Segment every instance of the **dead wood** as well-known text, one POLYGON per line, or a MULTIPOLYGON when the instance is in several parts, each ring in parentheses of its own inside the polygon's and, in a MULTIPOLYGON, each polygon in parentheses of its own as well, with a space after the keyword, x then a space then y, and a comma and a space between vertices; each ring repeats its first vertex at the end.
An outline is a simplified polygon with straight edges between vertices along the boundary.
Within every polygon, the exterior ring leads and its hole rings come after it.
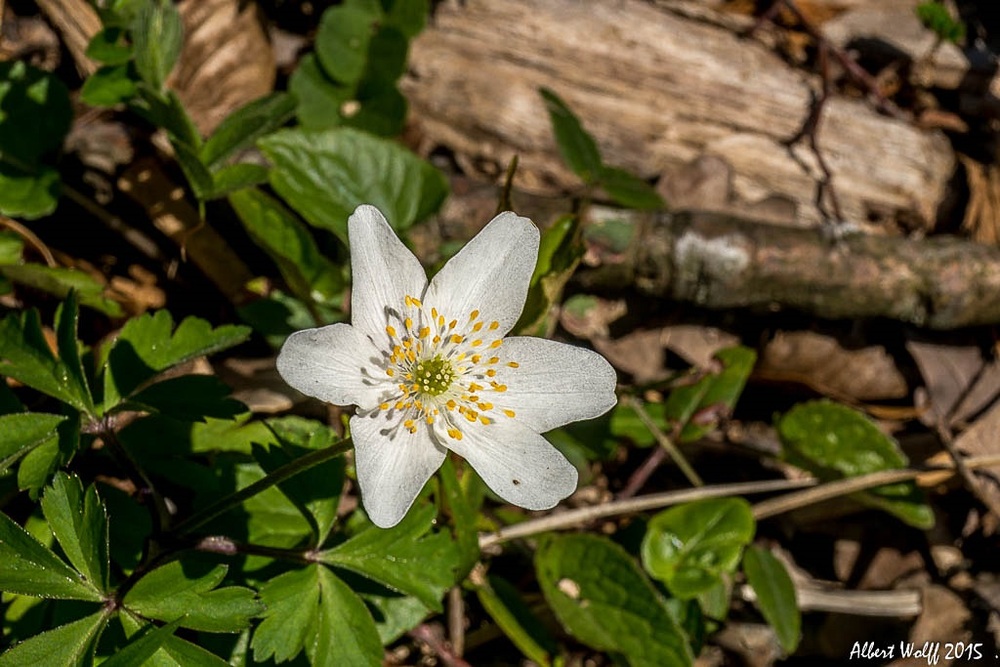
POLYGON ((933 329, 951 329, 975 325, 1000 324, 1000 250, 954 237, 938 236, 920 240, 855 233, 838 238, 821 229, 806 229, 764 224, 715 213, 685 212, 660 215, 648 223, 637 223, 628 252, 604 255, 599 267, 581 271, 577 277, 586 288, 616 288, 632 283, 640 292, 653 297, 691 302, 710 308, 796 309, 827 318, 890 318, 933 329))
MULTIPOLYGON (((822 175, 808 142, 791 143, 807 121, 819 83, 816 77, 790 66, 758 40, 741 38, 729 19, 706 6, 693 13, 689 4, 632 0, 470 0, 461 3, 451 0, 440 5, 429 28, 416 39, 411 50, 411 74, 403 83, 426 152, 440 145, 452 149, 466 172, 499 179, 512 155, 520 155, 519 186, 535 193, 551 194, 580 185, 560 161, 538 87, 548 86, 565 99, 596 138, 607 162, 659 181, 673 206, 753 215, 792 225, 809 226, 828 216, 829 196, 821 187, 822 175), (687 201, 694 190, 699 201, 687 201)), ((956 160, 942 133, 922 131, 909 122, 880 115, 863 101, 834 97, 825 103, 818 130, 818 145, 831 171, 844 218, 857 223, 881 222, 930 227, 943 201, 956 160)))

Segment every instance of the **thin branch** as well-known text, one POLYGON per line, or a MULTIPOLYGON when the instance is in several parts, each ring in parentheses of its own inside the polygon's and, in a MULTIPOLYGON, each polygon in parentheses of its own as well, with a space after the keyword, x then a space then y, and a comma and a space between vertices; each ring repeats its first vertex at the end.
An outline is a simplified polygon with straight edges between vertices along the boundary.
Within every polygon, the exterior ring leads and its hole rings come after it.
MULTIPOLYGON (((0 215, 0 224, 10 229, 19 235, 32 245, 42 256, 49 267, 56 267, 57 263, 52 253, 46 244, 28 228, 20 223, 4 215, 0 215)), ((2 3, 0 3, 0 10, 2 10, 2 3)))
POLYGON ((936 430, 943 445, 953 462, 966 487, 996 518, 1000 519, 1000 504, 989 494, 984 491, 981 481, 975 476, 968 466, 966 457, 956 448, 953 435, 950 429, 945 426, 943 418, 938 418, 936 425, 936 430))
MULTIPOLYGON (((634 410, 642 423, 652 434, 660 447, 668 453, 691 484, 696 487, 704 487, 704 482, 691 466, 670 438, 662 431, 645 410, 640 401, 631 396, 623 397, 622 402, 634 410)), ((649 470, 647 474, 652 474, 654 468, 649 470)), ((644 478, 639 485, 645 482, 644 478)))

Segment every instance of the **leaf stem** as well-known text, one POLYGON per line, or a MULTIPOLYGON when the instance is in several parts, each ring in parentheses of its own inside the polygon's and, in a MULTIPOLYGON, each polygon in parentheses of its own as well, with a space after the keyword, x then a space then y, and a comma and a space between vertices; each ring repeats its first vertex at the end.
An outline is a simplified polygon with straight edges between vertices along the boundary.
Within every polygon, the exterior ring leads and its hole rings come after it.
MULTIPOLYGON (((667 452, 691 484, 695 487, 704 487, 704 482, 696 472, 670 438, 658 426, 645 410, 641 402, 632 396, 625 396, 622 401, 634 410, 642 423, 652 434, 661 448, 667 452)), ((651 474, 653 470, 649 470, 647 474, 651 474)))
POLYGON ((280 467, 253 483, 221 499, 197 512, 173 527, 177 536, 186 535, 259 493, 313 467, 343 454, 351 447, 351 439, 347 438, 329 447, 311 452, 280 467))

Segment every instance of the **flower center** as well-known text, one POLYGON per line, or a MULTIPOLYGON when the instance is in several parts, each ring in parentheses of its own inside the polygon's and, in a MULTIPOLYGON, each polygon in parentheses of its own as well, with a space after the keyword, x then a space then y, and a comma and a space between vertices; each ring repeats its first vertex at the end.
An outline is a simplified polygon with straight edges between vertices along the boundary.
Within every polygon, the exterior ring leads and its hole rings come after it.
POLYGON ((441 355, 437 355, 432 358, 423 360, 416 364, 412 372, 413 380, 419 391, 430 396, 438 396, 446 392, 451 386, 455 378, 455 372, 450 361, 444 359, 441 355))

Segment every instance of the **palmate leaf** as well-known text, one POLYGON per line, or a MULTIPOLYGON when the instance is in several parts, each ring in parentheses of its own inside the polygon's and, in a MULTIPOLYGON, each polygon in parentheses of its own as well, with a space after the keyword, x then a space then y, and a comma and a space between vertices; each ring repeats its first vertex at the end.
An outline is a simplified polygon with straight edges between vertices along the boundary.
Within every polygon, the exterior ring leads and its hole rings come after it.
POLYGON ((108 589, 109 548, 108 539, 108 521, 106 511, 93 484, 85 490, 79 478, 59 472, 46 490, 41 500, 42 509, 51 529, 71 564, 97 588, 105 593, 108 589))
POLYGON ((313 564, 299 570, 285 573, 267 582, 261 589, 261 598, 266 606, 263 622, 257 627, 251 642, 255 660, 261 662, 271 658, 280 663, 291 659, 305 649, 312 664, 379 665, 382 659, 382 647, 371 614, 355 592, 323 565, 313 564))
POLYGON ((76 313, 74 300, 71 313, 69 308, 61 309, 57 325, 60 353, 69 358, 63 359, 56 358, 44 337, 37 310, 29 310, 19 315, 9 314, 0 324, 0 374, 13 378, 39 391, 62 401, 87 414, 93 413, 93 403, 83 375, 75 340, 76 313))
POLYGON ((0 511, 0 590, 36 597, 68 599, 101 602, 103 597, 94 585, 86 579, 4 514, 0 511))
POLYGON ((623 654, 631 667, 682 667, 692 665, 694 658, 686 636, 657 591, 624 549, 603 537, 581 534, 553 538, 546 541, 536 553, 535 566, 542 592, 556 616, 569 632, 587 645, 597 649, 623 654))
POLYGON ((25 667, 29 666, 48 667, 82 667, 90 664, 100 635, 107 623, 110 611, 102 610, 78 620, 37 635, 26 640, 0 655, 0 667, 25 667))
POLYGON ((116 651, 111 657, 101 663, 103 667, 131 667, 142 665, 172 638, 174 632, 179 626, 179 620, 159 627, 148 626, 131 638, 130 643, 121 649, 116 651))
POLYGON ((15 413, 0 416, 0 473, 4 472, 12 463, 25 454, 51 437, 55 433, 57 426, 67 417, 58 415, 35 413, 15 413))
POLYGON ((228 566, 219 565, 207 570, 197 564, 173 561, 151 571, 140 579, 128 592, 123 601, 125 607, 142 616, 167 622, 178 621, 182 627, 211 632, 237 632, 247 627, 252 619, 264 610, 252 589, 238 586, 218 587, 228 571, 228 566))
POLYGON ((424 505, 411 510, 403 521, 389 530, 370 528, 340 545, 319 554, 320 561, 356 572, 403 593, 414 596, 433 610, 442 611, 441 599, 445 591, 455 584, 455 573, 459 563, 459 552, 447 532, 430 532, 437 511, 433 505, 424 505))
MULTIPOLYGON (((182 638, 169 634, 152 656, 144 662, 133 662, 125 664, 140 664, 144 667, 230 667, 228 663, 214 654, 182 638)), ((147 641, 158 642, 162 637, 163 628, 171 627, 180 623, 173 623, 154 629, 125 610, 118 617, 127 636, 131 638, 140 632, 140 643, 153 633, 157 633, 156 639, 147 641)), ((144 644, 143 653, 149 646, 144 644)))
POLYGON ((199 356, 213 353, 241 343, 249 337, 250 330, 247 326, 225 325, 213 329, 207 321, 189 316, 173 332, 173 320, 169 312, 162 310, 128 320, 103 360, 104 372, 105 410, 114 407, 144 382, 170 367, 199 356))

